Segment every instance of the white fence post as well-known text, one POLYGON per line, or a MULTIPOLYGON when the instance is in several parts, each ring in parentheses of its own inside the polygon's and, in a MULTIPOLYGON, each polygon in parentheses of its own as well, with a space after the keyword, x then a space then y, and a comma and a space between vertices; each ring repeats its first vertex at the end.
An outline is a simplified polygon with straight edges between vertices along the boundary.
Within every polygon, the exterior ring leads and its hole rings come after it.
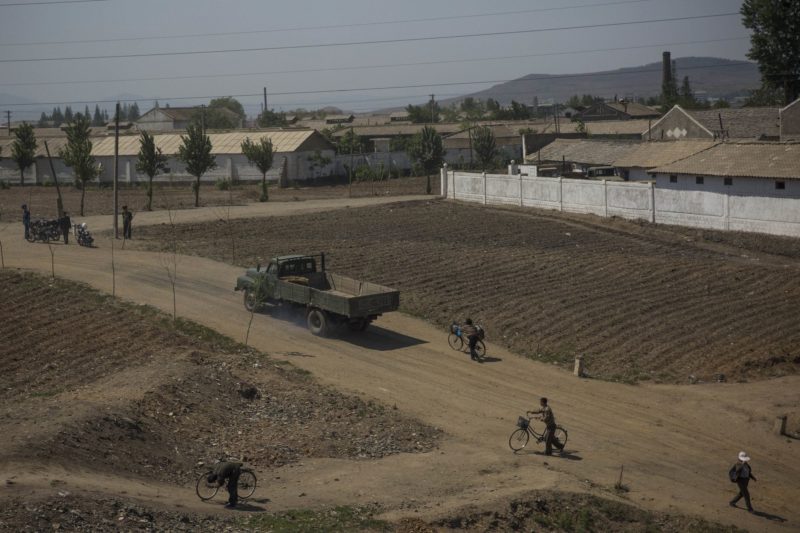
POLYGON ((483 204, 486 205, 487 203, 487 177, 486 172, 483 172, 483 204))
POLYGON ((725 192, 724 201, 724 226, 725 230, 730 230, 730 194, 725 192))
POLYGON ((520 207, 523 207, 524 203, 523 196, 523 182, 522 175, 520 172, 519 177, 519 203, 520 207))
POLYGON ((607 180, 603 180, 604 196, 604 217, 608 219, 608 195, 607 180))
POLYGON ((650 195, 651 211, 650 222, 655 224, 656 219, 656 215, 655 192, 655 183, 651 181, 650 186, 650 195))
POLYGON ((559 211, 563 211, 563 177, 559 177, 558 179, 559 183, 559 211))
POLYGON ((444 164, 440 171, 440 191, 441 189, 440 195, 446 199, 448 195, 447 180, 448 176, 447 171, 447 163, 444 164))

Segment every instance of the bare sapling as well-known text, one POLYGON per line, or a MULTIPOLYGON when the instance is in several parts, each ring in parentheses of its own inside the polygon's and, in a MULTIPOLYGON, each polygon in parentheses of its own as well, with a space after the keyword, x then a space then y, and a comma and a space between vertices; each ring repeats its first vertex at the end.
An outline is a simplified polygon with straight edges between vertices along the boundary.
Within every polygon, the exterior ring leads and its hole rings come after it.
POLYGON ((55 251, 51 243, 48 242, 48 246, 51 257, 51 276, 54 281, 55 279, 55 268, 54 253, 55 251))
POLYGON ((115 240, 117 239, 111 238, 111 260, 112 282, 112 297, 115 297, 116 278, 115 265, 115 240))
POLYGON ((177 321, 177 300, 176 295, 177 273, 177 269, 179 258, 177 236, 177 229, 175 221, 175 214, 172 209, 171 202, 167 199, 166 209, 168 220, 168 234, 166 246, 162 252, 159 258, 162 267, 165 269, 172 293, 172 308, 173 322, 177 321))

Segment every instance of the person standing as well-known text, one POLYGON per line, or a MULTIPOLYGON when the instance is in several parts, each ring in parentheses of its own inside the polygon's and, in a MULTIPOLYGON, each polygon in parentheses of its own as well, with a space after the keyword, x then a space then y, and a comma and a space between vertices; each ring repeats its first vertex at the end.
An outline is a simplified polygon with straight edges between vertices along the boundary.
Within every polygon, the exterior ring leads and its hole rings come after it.
POLYGON ((545 441, 545 455, 552 455, 552 447, 554 446, 559 449, 560 452, 563 452, 564 445, 562 444, 556 439, 555 434, 557 427, 552 409, 548 406, 548 400, 545 396, 540 399, 540 409, 536 411, 528 411, 527 415, 539 415, 541 420, 545 423, 546 427, 544 436, 543 437, 545 441))
POLYGON ((30 212, 26 204, 23 204, 21 207, 23 212, 22 219, 24 227, 24 236, 27 241, 30 236, 30 212))
POLYGON ((62 217, 59 220, 59 226, 62 232, 65 244, 68 244, 68 238, 71 227, 71 220, 67 212, 64 212, 62 217))
POLYGON ((131 239, 131 228, 133 213, 129 211, 127 205, 124 205, 122 209, 123 229, 123 238, 129 240, 131 239))
POLYGON ((228 508, 234 508, 238 502, 238 482, 241 472, 242 463, 224 461, 216 464, 212 472, 207 478, 208 483, 217 483, 221 487, 227 479, 227 490, 229 494, 229 500, 225 507, 228 508))
POLYGON ((738 456, 738 462, 731 468, 731 479, 736 481, 739 491, 736 497, 728 503, 732 507, 737 507, 737 502, 744 497, 748 512, 753 513, 754 511, 751 502, 748 486, 750 480, 757 481, 753 474, 752 469, 749 463, 750 459, 746 452, 741 451, 738 456))

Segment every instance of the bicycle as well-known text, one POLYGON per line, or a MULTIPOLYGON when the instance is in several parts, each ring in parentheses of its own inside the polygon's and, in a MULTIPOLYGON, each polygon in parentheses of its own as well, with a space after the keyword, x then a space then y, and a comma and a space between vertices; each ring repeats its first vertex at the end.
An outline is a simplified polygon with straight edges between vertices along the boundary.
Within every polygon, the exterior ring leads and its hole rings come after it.
MULTIPOLYGON (((450 332, 448 336, 448 345, 454 350, 458 351, 469 352, 469 340, 462 336, 462 331, 460 325, 453 323, 450 327, 450 332)), ((486 347, 483 341, 484 331, 482 327, 476 326, 478 330, 479 338, 476 344, 475 349, 478 357, 481 359, 486 356, 486 347)))
MULTIPOLYGON (((528 443, 532 436, 538 442, 543 442, 546 430, 541 433, 537 433, 530 423, 530 418, 519 416, 517 423, 517 429, 513 431, 509 439, 509 446, 515 453, 523 449, 528 443)), ((563 454, 563 448, 566 444, 568 436, 567 430, 561 426, 556 426, 554 434, 554 443, 557 448, 561 445, 563 454)))
MULTIPOLYGON (((246 500, 254 494, 257 483, 257 479, 255 473, 250 469, 243 468, 240 472, 238 483, 238 498, 241 500, 246 500)), ((209 483, 207 480, 214 470, 209 470, 198 478, 196 485, 196 492, 199 498, 203 501, 207 501, 215 497, 221 487, 216 481, 209 483)))

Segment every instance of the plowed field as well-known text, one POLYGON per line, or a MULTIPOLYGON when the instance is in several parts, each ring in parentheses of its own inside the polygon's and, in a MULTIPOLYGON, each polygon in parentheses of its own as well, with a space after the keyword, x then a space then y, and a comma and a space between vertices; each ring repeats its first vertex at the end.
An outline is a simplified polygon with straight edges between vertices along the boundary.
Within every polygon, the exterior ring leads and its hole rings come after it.
MULTIPOLYGON (((246 266, 274 255, 322 250, 328 252, 330 270, 400 288, 404 310, 442 326, 469 315, 487 328, 489 346, 496 342, 527 356, 570 366, 576 355, 585 355, 589 375, 609 379, 681 382, 717 379, 721 373, 726 380, 753 379, 795 373, 800 367, 800 275, 800 261, 722 243, 695 242, 682 231, 646 228, 630 223, 498 209, 440 201, 425 201, 290 217, 232 221, 237 239, 237 263, 246 266)), ((230 230, 221 223, 179 225, 177 238, 186 252, 230 262, 225 243, 230 230)), ((141 228, 135 245, 156 248, 169 236, 167 226, 141 228)), ((762 238, 776 248, 787 240, 762 238)))
POLYGON ((372 459, 399 453, 429 450, 434 446, 440 433, 393 410, 319 385, 306 374, 191 323, 173 322, 148 307, 124 304, 77 284, 2 271, 0 275, 0 340, 0 375, 4 377, 0 395, 0 431, 4 435, 0 450, 3 461, 39 461, 113 475, 126 474, 185 486, 195 480, 200 469, 223 456, 244 458, 260 472, 309 457, 372 459), (252 386, 259 393, 253 398, 241 393, 252 386))

